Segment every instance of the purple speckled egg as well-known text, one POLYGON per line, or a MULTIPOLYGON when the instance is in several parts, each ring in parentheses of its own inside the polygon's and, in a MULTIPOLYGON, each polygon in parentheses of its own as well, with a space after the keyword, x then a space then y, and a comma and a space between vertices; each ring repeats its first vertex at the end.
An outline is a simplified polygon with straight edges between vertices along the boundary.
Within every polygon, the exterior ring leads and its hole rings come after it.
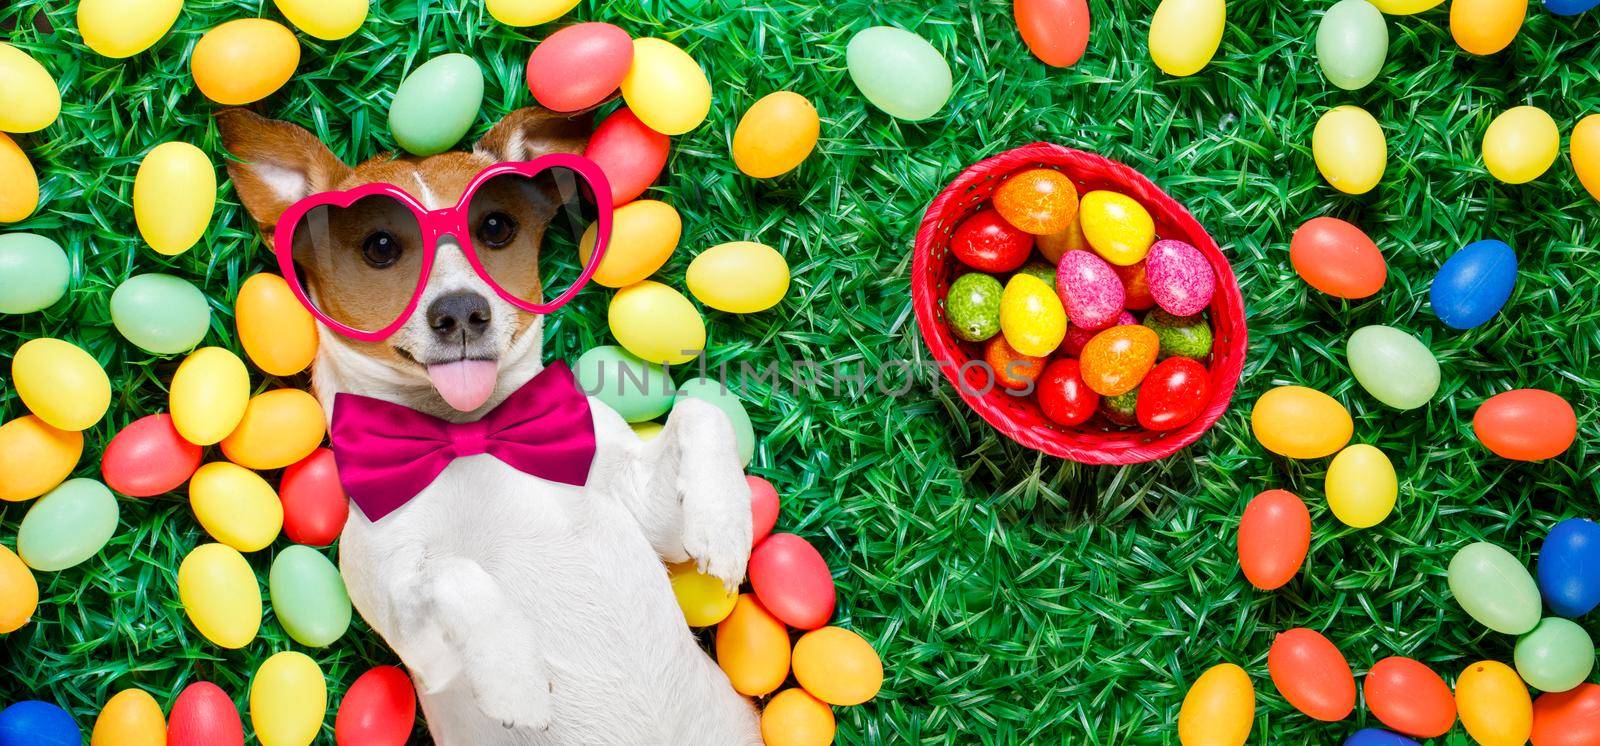
MULTIPOLYGON (((1074 357, 1080 356, 1084 346, 1101 330, 1091 330, 1069 325, 1060 350, 1069 356, 1074 357)), ((1122 311, 1112 326, 1134 325, 1140 323, 1129 311, 1122 311)))
POLYGON ((1057 268, 1057 290, 1065 307, 1072 326, 1087 330, 1100 330, 1112 325, 1125 306, 1125 289, 1111 265, 1094 253, 1075 249, 1063 255, 1057 268))
POLYGON ((1146 259, 1147 281, 1151 295, 1161 309, 1178 316, 1190 316, 1200 313, 1210 304, 1216 285, 1215 274, 1203 254, 1193 246, 1183 241, 1167 239, 1156 242, 1150 250, 1146 259))

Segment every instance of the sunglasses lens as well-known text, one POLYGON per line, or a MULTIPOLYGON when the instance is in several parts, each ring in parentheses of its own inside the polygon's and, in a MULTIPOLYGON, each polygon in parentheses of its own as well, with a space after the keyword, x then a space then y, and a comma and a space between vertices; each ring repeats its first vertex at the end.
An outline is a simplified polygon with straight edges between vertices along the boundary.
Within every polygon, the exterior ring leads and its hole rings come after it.
POLYGON ((335 321, 363 332, 377 332, 401 317, 419 282, 425 250, 418 220, 408 207, 392 197, 377 195, 365 197, 344 208, 324 204, 311 209, 295 224, 293 257, 297 276, 319 311, 335 321))
POLYGON ((597 213, 593 190, 583 176, 570 169, 558 167, 544 170, 532 176, 505 174, 489 179, 472 196, 466 223, 477 255, 489 277, 506 292, 531 303, 549 303, 571 289, 584 268, 578 246, 597 213))

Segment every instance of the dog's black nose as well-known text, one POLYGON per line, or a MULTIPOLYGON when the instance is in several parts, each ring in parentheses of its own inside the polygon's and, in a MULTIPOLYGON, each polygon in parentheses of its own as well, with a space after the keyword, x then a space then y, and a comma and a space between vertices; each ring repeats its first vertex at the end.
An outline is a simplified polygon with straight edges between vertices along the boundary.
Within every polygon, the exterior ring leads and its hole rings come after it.
POLYGON ((491 310, 487 300, 477 292, 464 290, 447 293, 436 298, 428 307, 427 318, 430 326, 439 338, 452 341, 459 336, 464 336, 465 341, 476 340, 487 328, 491 319, 491 310))

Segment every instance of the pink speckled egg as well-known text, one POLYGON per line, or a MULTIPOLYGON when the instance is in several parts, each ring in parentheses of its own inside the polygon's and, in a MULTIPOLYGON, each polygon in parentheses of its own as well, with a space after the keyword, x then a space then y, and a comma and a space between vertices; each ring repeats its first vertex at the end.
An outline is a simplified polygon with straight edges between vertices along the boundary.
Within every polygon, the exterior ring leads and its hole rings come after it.
MULTIPOLYGON (((1099 331, 1079 328, 1075 326, 1069 326, 1068 331, 1060 348, 1061 352, 1072 357, 1079 357, 1084 347, 1099 331)), ((1122 311, 1112 326, 1134 325, 1140 323, 1129 311, 1122 311)))
POLYGON ((1086 330, 1101 330, 1113 324, 1125 306, 1125 288, 1109 263, 1092 252, 1076 250, 1063 255, 1057 269, 1057 291, 1065 306, 1071 325, 1086 330))
POLYGON ((1209 305, 1215 290, 1216 281, 1214 273, 1203 254, 1193 246, 1183 241, 1167 239, 1159 241, 1151 248, 1146 259, 1146 272, 1149 289, 1158 306, 1172 314, 1180 316, 1190 316, 1200 313, 1209 305))

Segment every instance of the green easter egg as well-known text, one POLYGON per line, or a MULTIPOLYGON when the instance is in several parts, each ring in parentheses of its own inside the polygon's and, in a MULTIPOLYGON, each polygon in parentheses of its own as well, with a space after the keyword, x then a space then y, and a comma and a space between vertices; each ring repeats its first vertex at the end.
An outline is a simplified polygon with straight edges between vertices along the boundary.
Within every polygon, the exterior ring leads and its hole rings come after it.
POLYGON ((0 313, 13 314, 28 313, 44 309, 57 302, 66 293, 70 272, 69 260, 61 247, 51 239, 31 233, 0 234, 0 313))
POLYGON ((116 288, 110 300, 110 308, 113 324, 124 337, 142 349, 155 354, 176 354, 190 351, 200 343, 210 328, 210 307, 204 294, 192 284, 180 278, 163 274, 143 274, 131 277, 116 288))
POLYGON ((1550 617, 1540 620, 1532 630, 1518 639, 1514 651, 1515 668, 1523 680, 1531 687, 1548 692, 1563 692, 1574 688, 1587 680, 1594 664, 1595 650, 1591 637, 1581 626, 1565 618, 1550 617))
POLYGON ((269 593, 274 614, 291 639, 310 647, 324 647, 340 639, 351 622, 352 606, 338 569, 316 549, 302 545, 292 545, 279 552, 273 562, 269 574, 269 593))
POLYGON ((875 26, 860 31, 849 41, 846 52, 847 67, 852 80, 870 102, 892 116, 911 121, 926 119, 939 111, 949 99, 952 87, 952 75, 947 62, 937 49, 915 33, 890 26, 875 26))
POLYGON ((108 488, 94 479, 77 478, 66 481, 38 499, 23 517, 17 535, 17 553, 29 567, 42 571, 58 571, 68 569, 89 559, 99 552, 117 529, 119 514, 117 501, 108 488))
POLYGON ((434 57, 416 68, 401 83, 396 91, 389 115, 389 125, 396 142, 405 150, 415 155, 424 156, 440 153, 455 147, 476 120, 482 102, 484 87, 483 73, 476 60, 463 54, 451 53, 434 57))
POLYGON ((958 278, 951 284, 946 299, 946 316, 955 335, 965 341, 978 342, 991 338, 1000 331, 999 310, 1003 287, 995 277, 980 273, 969 273, 958 278))
POLYGON ((1319 25, 1316 42, 1319 63, 1328 80, 1340 88, 1348 90, 1360 89, 1374 80, 1381 70, 1386 58, 1388 43, 1388 34, 1383 14, 1367 0, 1341 0, 1326 11, 1319 25))
POLYGON ((1116 424, 1124 426, 1137 426, 1138 422, 1136 412, 1136 408, 1138 396, 1138 387, 1122 394, 1109 397, 1102 397, 1100 401, 1100 411, 1109 420, 1116 424))
POLYGON ((1373 325, 1360 328, 1348 340, 1347 353, 1350 368, 1358 383, 1370 394, 1384 404, 1402 410, 1414 409, 1428 403, 1437 391, 1440 383, 1440 367, 1428 347, 1411 335, 1393 327, 1373 325))
POLYGON ((753 457, 755 441, 753 428, 748 414, 738 396, 717 381, 703 377, 690 380, 679 388, 677 398, 695 398, 711 403, 726 414, 733 426, 742 464, 747 466, 753 457))
POLYGON ((1056 288, 1057 273, 1057 269, 1043 262, 1031 262, 1016 271, 1019 274, 1025 274, 1033 276, 1044 282, 1052 288, 1056 288))
POLYGON ((675 398, 676 388, 663 366, 646 362, 618 346, 608 345, 592 348, 579 357, 572 369, 582 391, 610 407, 630 423, 653 420, 669 410, 675 398))
POLYGON ((1476 542, 1458 550, 1448 565, 1448 585, 1457 602, 1473 619, 1495 631, 1512 635, 1528 632, 1538 623, 1542 609, 1541 598, 1537 585, 1523 563, 1501 547, 1485 542, 1476 542))
POLYGON ((1209 323, 1203 314, 1184 317, 1176 316, 1160 309, 1151 309, 1144 318, 1143 325, 1155 331, 1159 340, 1160 352, 1163 357, 1184 357, 1202 361, 1210 355, 1213 345, 1213 333, 1209 323))

